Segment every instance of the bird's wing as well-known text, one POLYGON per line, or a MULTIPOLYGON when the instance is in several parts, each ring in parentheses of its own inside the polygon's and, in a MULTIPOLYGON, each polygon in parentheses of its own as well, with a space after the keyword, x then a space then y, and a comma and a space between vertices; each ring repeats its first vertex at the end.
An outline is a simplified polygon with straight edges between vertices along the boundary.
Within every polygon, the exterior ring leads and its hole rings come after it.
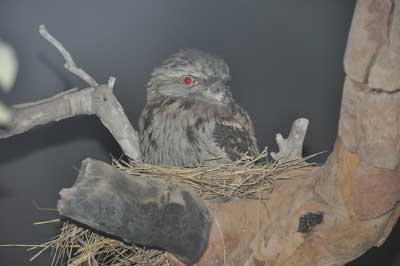
POLYGON ((213 132, 213 139, 217 146, 224 150, 228 157, 232 160, 237 160, 241 158, 246 153, 251 156, 257 156, 259 153, 253 125, 251 119, 246 111, 237 105, 236 104, 234 114, 229 118, 221 119, 216 121, 215 126, 213 132))

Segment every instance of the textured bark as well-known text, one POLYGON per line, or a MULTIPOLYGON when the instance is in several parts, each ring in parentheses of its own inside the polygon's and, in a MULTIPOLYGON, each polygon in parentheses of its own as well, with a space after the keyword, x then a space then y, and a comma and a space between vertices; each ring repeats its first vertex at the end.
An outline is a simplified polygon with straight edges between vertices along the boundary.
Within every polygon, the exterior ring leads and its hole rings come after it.
POLYGON ((389 92, 400 90, 400 52, 400 4, 400 0, 393 0, 391 8, 391 12, 387 26, 387 31, 385 32, 387 40, 382 46, 381 50, 376 56, 376 61, 372 66, 368 81, 368 84, 371 88, 382 89, 389 92))
POLYGON ((366 84, 354 82, 348 78, 345 83, 339 128, 339 134, 348 149, 359 154, 366 163, 373 166, 394 169, 398 168, 400 147, 399 143, 400 135, 400 131, 397 127, 400 123, 400 94, 397 92, 387 92, 370 88, 366 84))
MULTIPOLYGON (((364 219, 355 212, 353 207, 352 178, 364 167, 357 154, 350 153, 338 139, 335 149, 324 167, 316 168, 312 173, 306 174, 300 172, 296 177, 288 182, 279 182, 275 184, 275 188, 266 201, 238 200, 221 205, 211 205, 216 222, 212 229, 208 248, 198 265, 202 266, 221 265, 272 266, 324 266, 343 265, 359 256, 372 247, 381 245, 393 226, 398 217, 399 212, 389 211, 376 218, 364 219), (309 230, 301 230, 301 222, 304 218, 311 217, 310 214, 320 215, 319 223, 310 223, 309 230)), ((175 265, 183 265, 175 259, 171 258, 175 265)))
POLYGON ((362 1, 358 1, 355 10, 344 61, 345 68, 346 72, 351 79, 358 82, 364 82, 368 80, 370 70, 375 61, 376 57, 383 45, 387 40, 387 34, 390 22, 390 17, 392 10, 393 3, 392 0, 364 0, 362 1))
POLYGON ((346 71, 350 79, 360 83, 366 83, 370 88, 381 89, 388 92, 400 90, 400 52, 400 0, 365 0, 363 1, 358 1, 354 16, 353 24, 350 33, 348 45, 344 62, 346 71))

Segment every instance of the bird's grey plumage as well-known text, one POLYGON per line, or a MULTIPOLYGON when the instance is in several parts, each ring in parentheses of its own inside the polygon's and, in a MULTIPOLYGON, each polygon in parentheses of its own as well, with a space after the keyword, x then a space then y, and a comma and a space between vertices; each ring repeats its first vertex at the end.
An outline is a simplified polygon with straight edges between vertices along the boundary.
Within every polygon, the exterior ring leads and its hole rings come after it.
POLYGON ((229 68, 223 60, 213 55, 195 49, 184 49, 173 55, 163 62, 161 66, 154 70, 147 87, 147 102, 139 121, 139 127, 140 147, 143 161, 147 163, 180 166, 193 166, 205 163, 213 163, 239 159, 243 154, 258 155, 258 150, 253 125, 248 113, 234 102, 227 83, 230 79, 229 68), (190 86, 183 82, 184 77, 189 77, 194 82, 190 86), (217 160, 207 161, 213 158, 221 158, 217 160))

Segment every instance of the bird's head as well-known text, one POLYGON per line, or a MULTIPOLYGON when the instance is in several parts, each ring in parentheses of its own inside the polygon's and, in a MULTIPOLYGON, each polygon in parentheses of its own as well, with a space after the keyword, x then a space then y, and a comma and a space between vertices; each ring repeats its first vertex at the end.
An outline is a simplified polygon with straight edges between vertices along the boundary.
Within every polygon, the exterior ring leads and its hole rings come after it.
POLYGON ((211 54, 195 49, 183 49, 167 58, 159 67, 155 68, 148 83, 148 99, 158 96, 162 96, 182 98, 190 98, 202 100, 209 102, 212 101, 223 103, 231 99, 230 91, 227 84, 230 80, 229 68, 223 59, 211 54))

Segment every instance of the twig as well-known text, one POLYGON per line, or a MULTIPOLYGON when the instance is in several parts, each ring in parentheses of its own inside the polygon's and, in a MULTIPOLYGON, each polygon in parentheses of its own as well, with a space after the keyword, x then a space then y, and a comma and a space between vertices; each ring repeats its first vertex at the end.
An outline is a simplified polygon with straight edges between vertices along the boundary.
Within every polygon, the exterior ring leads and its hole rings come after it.
POLYGON ((57 211, 57 209, 55 208, 45 208, 39 207, 35 201, 33 199, 32 202, 36 209, 42 211, 57 211))
POLYGON ((52 223, 56 223, 61 222, 61 219, 55 219, 46 221, 39 222, 35 222, 34 225, 40 225, 52 223))
POLYGON ((97 87, 98 83, 86 72, 82 69, 78 67, 77 66, 74 61, 71 55, 58 40, 53 37, 47 30, 44 24, 39 26, 39 31, 43 38, 44 38, 49 42, 61 53, 65 60, 65 68, 79 77, 85 81, 92 87, 97 87))
POLYGON ((110 77, 109 78, 108 83, 108 87, 113 88, 116 80, 116 78, 112 76, 110 77))
POLYGON ((288 160, 293 159, 298 159, 302 158, 303 143, 308 126, 309 122, 307 118, 301 118, 296 120, 293 124, 289 135, 287 139, 284 139, 281 134, 276 134, 276 141, 278 145, 279 149, 278 153, 271 152, 270 154, 273 159, 276 160, 284 159, 288 160))

